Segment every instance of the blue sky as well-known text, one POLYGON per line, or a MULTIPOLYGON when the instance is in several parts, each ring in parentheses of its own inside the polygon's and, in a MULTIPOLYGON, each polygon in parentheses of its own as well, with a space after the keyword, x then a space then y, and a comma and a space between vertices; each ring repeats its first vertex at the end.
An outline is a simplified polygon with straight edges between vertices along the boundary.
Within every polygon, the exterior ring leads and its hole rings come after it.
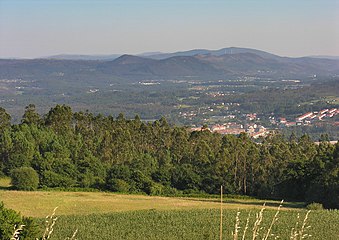
POLYGON ((168 52, 199 48, 214 49, 233 46, 256 48, 284 56, 327 55, 339 55, 339 0, 222 0, 123 0, 92 0, 0 0, 0 57, 19 57, 30 58, 64 53, 73 54, 91 54, 136 53, 157 51, 168 52))

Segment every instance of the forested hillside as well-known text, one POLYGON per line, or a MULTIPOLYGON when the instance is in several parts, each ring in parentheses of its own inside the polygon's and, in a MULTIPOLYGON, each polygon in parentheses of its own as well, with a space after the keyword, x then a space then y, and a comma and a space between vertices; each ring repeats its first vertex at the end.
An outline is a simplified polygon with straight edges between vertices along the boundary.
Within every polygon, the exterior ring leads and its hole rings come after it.
MULTIPOLYGON (((226 193, 250 195, 265 198, 322 202, 327 208, 339 208, 339 144, 331 145, 324 137, 318 146, 306 135, 298 139, 292 135, 289 140, 278 134, 272 135, 258 143, 253 142, 245 133, 238 136, 214 134, 206 130, 190 133, 186 128, 169 125, 165 118, 151 122, 144 122, 137 116, 132 120, 126 119, 122 113, 116 118, 111 116, 95 115, 88 112, 73 112, 69 106, 59 104, 53 108, 43 117, 36 113, 35 105, 28 105, 20 124, 11 125, 11 116, 4 109, 0 107, 0 166, 1 174, 14 177, 20 184, 20 176, 33 177, 38 174, 38 188, 70 187, 93 188, 103 190, 127 192, 142 192, 153 195, 168 195, 182 193, 218 193, 221 184, 225 187, 226 193)), ((29 188, 35 189, 34 181, 29 188)), ((17 183, 16 188, 22 187, 17 183)))

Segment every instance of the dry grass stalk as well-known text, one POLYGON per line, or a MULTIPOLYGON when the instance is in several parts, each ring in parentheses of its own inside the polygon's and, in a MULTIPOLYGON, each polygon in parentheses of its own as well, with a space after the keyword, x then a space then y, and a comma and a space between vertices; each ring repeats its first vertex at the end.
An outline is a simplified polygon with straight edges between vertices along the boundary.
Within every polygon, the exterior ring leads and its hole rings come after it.
POLYGON ((240 220, 239 215, 240 217, 240 212, 239 209, 236 215, 236 220, 235 225, 234 232, 232 232, 233 238, 233 240, 238 240, 238 235, 240 227, 240 220))
POLYGON ((223 187, 221 184, 220 193, 221 195, 220 200, 221 198, 220 205, 220 240, 222 240, 222 227, 223 223, 222 225, 223 215, 223 210, 222 206, 223 202, 223 187))
POLYGON ((76 238, 75 238, 78 231, 78 229, 76 229, 73 234, 71 238, 67 237, 66 240, 76 240, 76 238))
POLYGON ((250 217, 251 212, 250 211, 246 220, 246 224, 243 232, 242 240, 245 240, 246 232, 248 228, 250 217))
POLYGON ((290 239, 293 240, 297 240, 298 233, 299 223, 300 218, 300 214, 298 212, 297 216, 297 220, 294 228, 291 229, 290 239))
POLYGON ((255 240, 259 235, 259 233, 262 228, 260 226, 262 222, 263 218, 263 211, 264 213, 266 203, 264 203, 263 206, 259 212, 259 213, 256 214, 256 221, 254 223, 252 230, 252 240, 255 240))
POLYGON ((300 239, 303 239, 307 237, 312 236, 306 233, 304 234, 305 231, 311 227, 310 225, 306 227, 306 223, 308 218, 308 216, 311 211, 310 209, 306 214, 304 219, 302 227, 300 231, 300 239))
POLYGON ((290 239, 293 240, 301 240, 312 236, 309 234, 305 233, 307 229, 308 229, 312 226, 306 226, 307 221, 309 213, 312 211, 310 209, 306 214, 301 227, 299 231, 298 228, 299 224, 299 220, 300 218, 298 213, 298 215, 296 224, 294 228, 292 228, 291 233, 290 239))
POLYGON ((14 232, 11 238, 11 240, 19 240, 20 238, 20 234, 23 229, 23 227, 26 225, 21 225, 17 228, 16 228, 17 226, 14 227, 14 232))
POLYGON ((46 240, 49 239, 53 231, 53 226, 55 225, 57 218, 56 216, 55 218, 55 213, 58 207, 56 207, 53 211, 52 215, 48 216, 46 216, 46 226, 45 231, 43 235, 42 240, 46 240))
POLYGON ((283 202, 283 199, 277 209, 276 213, 273 218, 271 222, 270 226, 267 231, 266 235, 264 236, 263 240, 267 240, 270 235, 273 236, 275 235, 273 234, 271 234, 272 228, 275 222, 278 221, 278 215, 282 206, 283 202))
MULTIPOLYGON (((53 211, 53 212, 50 216, 46 216, 46 226, 45 231, 41 240, 46 240, 50 238, 52 233, 54 229, 53 228, 58 218, 54 216, 58 207, 56 207, 53 211)), ((75 238, 78 231, 78 229, 76 229, 70 239, 68 236, 65 240, 76 240, 76 238, 75 238)))

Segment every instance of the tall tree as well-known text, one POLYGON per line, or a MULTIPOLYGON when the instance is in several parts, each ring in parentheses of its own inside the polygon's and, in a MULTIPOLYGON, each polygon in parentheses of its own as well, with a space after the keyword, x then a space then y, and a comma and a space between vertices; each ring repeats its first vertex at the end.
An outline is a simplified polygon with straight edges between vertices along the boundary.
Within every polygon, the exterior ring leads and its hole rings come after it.
POLYGON ((42 120, 41 119, 40 115, 36 112, 36 108, 34 104, 29 104, 29 105, 25 107, 25 112, 22 118, 21 123, 24 124, 29 124, 27 125, 35 124, 37 125, 41 123, 42 120))
POLYGON ((58 133, 63 134, 65 134, 71 130, 72 126, 72 115, 73 117, 72 111, 70 107, 65 105, 57 105, 49 111, 46 117, 45 122, 46 126, 50 127, 58 133))
POLYGON ((10 114, 8 114, 4 108, 0 107, 0 132, 4 129, 10 127, 11 123, 11 118, 10 114))
POLYGON ((10 159, 10 155, 12 151, 13 145, 12 139, 11 137, 11 133, 9 129, 4 129, 0 135, 0 171, 1 169, 0 176, 3 173, 9 174, 10 170, 8 167, 10 159))

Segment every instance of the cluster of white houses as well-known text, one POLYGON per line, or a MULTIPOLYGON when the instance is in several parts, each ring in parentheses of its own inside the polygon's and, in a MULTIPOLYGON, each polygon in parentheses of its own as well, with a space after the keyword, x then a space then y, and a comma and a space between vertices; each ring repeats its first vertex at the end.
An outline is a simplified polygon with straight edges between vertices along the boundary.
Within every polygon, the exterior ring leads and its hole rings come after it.
POLYGON ((219 133, 223 135, 230 134, 237 135, 242 133, 246 133, 251 137, 255 139, 260 137, 264 137, 268 135, 270 132, 263 126, 253 123, 255 124, 249 124, 244 127, 244 125, 232 122, 231 122, 220 125, 219 124, 215 125, 214 125, 210 128, 199 127, 195 128, 191 128, 191 131, 197 131, 210 130, 208 131, 219 133))
MULTIPOLYGON (((192 131, 203 131, 207 130, 211 132, 219 133, 224 135, 229 134, 238 135, 242 133, 247 133, 251 137, 255 139, 262 137, 266 137, 271 131, 265 128, 264 126, 254 123, 253 124, 254 120, 259 120, 256 113, 251 113, 246 115, 246 120, 252 123, 244 125, 239 123, 234 122, 230 122, 222 124, 217 124, 210 127, 197 127, 189 129, 192 131)), ((290 122, 285 119, 287 118, 280 118, 278 122, 274 117, 270 117, 270 122, 273 124, 277 124, 288 127, 291 126, 309 125, 317 121, 323 120, 327 118, 331 118, 339 114, 339 109, 335 108, 330 109, 324 109, 318 112, 308 112, 296 118, 295 121, 290 122)))
POLYGON ((289 122, 285 119, 287 118, 280 118, 280 119, 279 123, 286 126, 306 125, 308 125, 312 123, 312 122, 319 121, 323 120, 327 118, 331 118, 339 114, 339 109, 335 108, 331 108, 333 109, 324 109, 318 112, 308 112, 302 115, 297 117, 294 122, 289 122))

